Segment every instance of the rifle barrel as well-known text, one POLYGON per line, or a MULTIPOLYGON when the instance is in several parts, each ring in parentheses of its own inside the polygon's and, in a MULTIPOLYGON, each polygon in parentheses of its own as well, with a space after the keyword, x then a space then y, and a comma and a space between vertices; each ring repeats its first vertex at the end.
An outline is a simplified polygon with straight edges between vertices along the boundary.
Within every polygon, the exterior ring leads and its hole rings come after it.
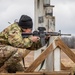
POLYGON ((71 34, 70 34, 62 34, 60 35, 71 36, 71 34))
POLYGON ((49 32, 47 33, 46 34, 46 35, 57 36, 63 36, 61 35, 67 36, 71 36, 71 34, 62 34, 58 32, 49 32))

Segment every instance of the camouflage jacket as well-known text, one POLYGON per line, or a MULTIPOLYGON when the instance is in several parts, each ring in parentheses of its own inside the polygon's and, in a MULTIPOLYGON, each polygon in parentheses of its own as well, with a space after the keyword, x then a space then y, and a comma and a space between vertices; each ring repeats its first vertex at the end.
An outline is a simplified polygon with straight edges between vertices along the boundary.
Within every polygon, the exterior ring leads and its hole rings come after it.
POLYGON ((35 49, 33 50, 40 48, 41 46, 40 41, 36 42, 38 43, 34 43, 28 38, 30 37, 26 38, 23 38, 21 34, 22 32, 21 28, 19 27, 17 23, 13 23, 15 24, 12 24, 5 29, 1 32, 0 33, 0 44, 5 45, 10 45, 18 48, 22 48, 35 49))

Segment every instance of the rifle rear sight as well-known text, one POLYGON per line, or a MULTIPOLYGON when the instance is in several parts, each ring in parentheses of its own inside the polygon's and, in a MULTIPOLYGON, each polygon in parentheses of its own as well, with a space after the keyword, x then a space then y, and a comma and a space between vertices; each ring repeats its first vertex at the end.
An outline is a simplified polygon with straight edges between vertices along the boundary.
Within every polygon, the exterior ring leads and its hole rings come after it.
POLYGON ((43 32, 47 29, 45 27, 38 27, 39 32, 43 32))

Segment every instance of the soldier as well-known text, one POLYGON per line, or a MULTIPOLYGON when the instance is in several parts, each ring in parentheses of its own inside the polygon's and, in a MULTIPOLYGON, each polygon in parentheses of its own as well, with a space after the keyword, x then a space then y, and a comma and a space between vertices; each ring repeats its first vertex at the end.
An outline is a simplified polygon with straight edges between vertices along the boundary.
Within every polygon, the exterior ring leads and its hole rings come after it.
POLYGON ((0 72, 7 72, 12 73, 10 72, 15 73, 17 71, 23 71, 24 70, 20 63, 19 63, 22 59, 24 57, 30 52, 30 50, 36 50, 36 47, 37 49, 41 47, 40 40, 39 42, 39 37, 35 36, 30 36, 27 38, 23 38, 21 34, 23 33, 21 32, 30 33, 32 32, 33 24, 32 20, 29 16, 25 15, 22 15, 18 23, 14 23, 9 26, 1 32, 0 33, 0 72), (27 50, 28 48, 29 50, 27 50))

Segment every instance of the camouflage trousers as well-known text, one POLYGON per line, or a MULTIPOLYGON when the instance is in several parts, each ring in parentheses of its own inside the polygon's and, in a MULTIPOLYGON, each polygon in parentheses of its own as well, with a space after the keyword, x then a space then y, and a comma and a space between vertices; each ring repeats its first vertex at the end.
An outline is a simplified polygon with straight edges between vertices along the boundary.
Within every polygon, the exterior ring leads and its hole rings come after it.
MULTIPOLYGON (((8 45, 0 45, 0 67, 2 67, 3 65, 6 65, 6 68, 8 68, 9 67, 10 68, 11 65, 11 69, 13 66, 15 67, 16 66, 19 65, 19 62, 22 60, 23 57, 25 57, 30 52, 30 50, 22 49, 21 48, 16 48, 11 46, 8 46, 8 45), (16 65, 14 66, 14 65, 16 65)), ((21 66, 21 65, 20 66, 21 66)))

